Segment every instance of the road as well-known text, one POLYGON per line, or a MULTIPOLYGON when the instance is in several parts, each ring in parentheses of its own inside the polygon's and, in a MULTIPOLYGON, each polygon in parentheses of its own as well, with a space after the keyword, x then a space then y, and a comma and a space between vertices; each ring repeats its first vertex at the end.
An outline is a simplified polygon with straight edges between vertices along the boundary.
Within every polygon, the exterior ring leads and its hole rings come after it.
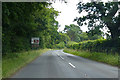
POLYGON ((14 78, 118 78, 118 68, 116 67, 110 66, 105 64, 90 60, 77 56, 71 54, 65 53, 64 54, 63 50, 53 50, 49 51, 43 54, 35 60, 30 63, 20 70, 13 76, 11 77, 14 78))

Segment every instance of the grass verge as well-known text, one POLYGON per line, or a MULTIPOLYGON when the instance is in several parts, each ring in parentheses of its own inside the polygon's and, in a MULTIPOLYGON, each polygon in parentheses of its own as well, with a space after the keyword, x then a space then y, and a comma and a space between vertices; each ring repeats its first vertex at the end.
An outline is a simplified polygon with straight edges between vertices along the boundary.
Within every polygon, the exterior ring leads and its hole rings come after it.
POLYGON ((120 64, 118 60, 119 60, 119 55, 118 54, 112 55, 114 54, 107 54, 98 52, 94 52, 90 53, 92 52, 83 51, 79 51, 71 49, 64 49, 63 51, 67 53, 68 53, 79 56, 93 60, 100 62, 106 63, 111 65, 114 66, 120 67, 120 64))
POLYGON ((49 50, 50 49, 41 49, 37 50, 33 50, 19 53, 8 54, 2 58, 2 78, 8 78, 9 77, 18 70, 33 60, 39 56, 43 53, 49 50))
POLYGON ((2 58, 0 53, 0 79, 1 80, 2 78, 2 59, 1 58, 2 58))

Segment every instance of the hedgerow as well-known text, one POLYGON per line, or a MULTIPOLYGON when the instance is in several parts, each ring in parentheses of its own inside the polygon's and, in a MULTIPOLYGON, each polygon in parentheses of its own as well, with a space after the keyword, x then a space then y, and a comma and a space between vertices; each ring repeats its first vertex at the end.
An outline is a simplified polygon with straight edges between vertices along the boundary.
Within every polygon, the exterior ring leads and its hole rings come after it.
POLYGON ((68 48, 80 50, 84 50, 92 52, 100 52, 111 53, 115 53, 113 54, 118 53, 120 52, 120 39, 114 40, 100 39, 96 39, 98 40, 90 40, 77 43, 69 44, 68 43, 66 47, 68 48))

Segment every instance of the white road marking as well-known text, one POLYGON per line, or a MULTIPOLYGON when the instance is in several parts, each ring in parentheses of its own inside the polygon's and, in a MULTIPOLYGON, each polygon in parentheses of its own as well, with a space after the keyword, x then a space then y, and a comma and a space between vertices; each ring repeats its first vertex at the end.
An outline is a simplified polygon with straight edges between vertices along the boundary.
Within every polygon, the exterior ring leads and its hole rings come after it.
POLYGON ((74 68, 77 68, 71 63, 68 64, 74 68))
MULTIPOLYGON (((73 64, 69 62, 69 65, 74 68, 76 68, 73 64)), ((62 59, 64 60, 64 58, 58 54, 56 55, 58 56, 62 59)))
POLYGON ((60 58, 64 60, 64 58, 60 56, 60 58))
POLYGON ((57 54, 60 58, 64 60, 63 56, 62 58, 59 54, 57 54))

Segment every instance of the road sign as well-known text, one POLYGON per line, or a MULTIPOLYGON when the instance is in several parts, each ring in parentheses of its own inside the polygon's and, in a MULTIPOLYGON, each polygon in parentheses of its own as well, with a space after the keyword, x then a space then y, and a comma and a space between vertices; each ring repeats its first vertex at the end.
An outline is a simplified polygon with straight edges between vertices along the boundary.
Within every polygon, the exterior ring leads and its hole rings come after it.
POLYGON ((32 37, 31 40, 31 44, 39 44, 39 38, 37 37, 32 37))

